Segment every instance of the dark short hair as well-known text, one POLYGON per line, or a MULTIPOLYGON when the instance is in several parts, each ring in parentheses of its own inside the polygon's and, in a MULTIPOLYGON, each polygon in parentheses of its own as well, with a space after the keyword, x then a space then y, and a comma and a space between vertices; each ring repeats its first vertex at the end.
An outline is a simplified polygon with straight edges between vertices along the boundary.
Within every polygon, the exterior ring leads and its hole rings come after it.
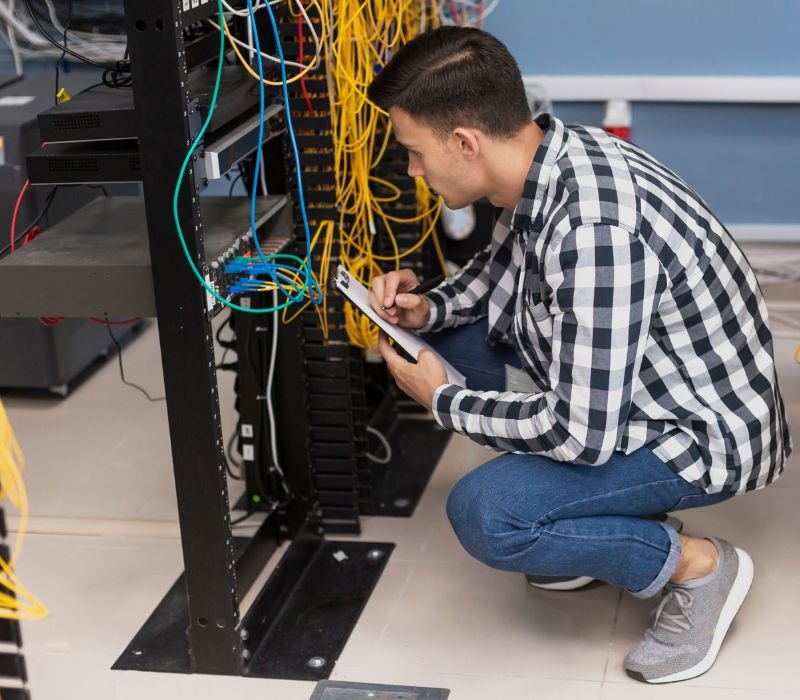
POLYGON ((416 37, 398 51, 368 87, 368 98, 384 110, 397 106, 404 110, 414 119, 443 135, 458 126, 476 127, 491 137, 506 138, 515 135, 532 117, 519 67, 504 44, 490 34, 475 28, 447 26, 428 31, 416 37))

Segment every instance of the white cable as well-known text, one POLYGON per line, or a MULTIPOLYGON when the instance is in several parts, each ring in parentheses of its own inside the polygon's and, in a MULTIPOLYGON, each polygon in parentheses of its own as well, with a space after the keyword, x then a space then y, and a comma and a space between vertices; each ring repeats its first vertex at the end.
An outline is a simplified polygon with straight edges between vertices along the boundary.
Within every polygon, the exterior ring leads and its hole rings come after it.
MULTIPOLYGON (((94 42, 90 40, 83 40, 83 33, 70 31, 69 39, 81 53, 92 50, 94 42)), ((51 0, 44 0, 48 10, 48 13, 51 23, 59 35, 63 36, 67 30, 59 21, 55 8, 51 0)))
MULTIPOLYGON (((249 17, 249 12, 248 8, 237 10, 227 3, 226 0, 222 0, 222 4, 226 11, 231 14, 242 17, 249 17)), ((253 5, 253 11, 255 12, 266 6, 264 3, 255 2, 253 5)), ((278 4, 284 0, 270 0, 269 5, 274 6, 278 4)))
MULTIPOLYGON (((22 61, 19 48, 16 39, 16 33, 13 27, 8 23, 6 23, 7 33, 6 40, 11 51, 14 62, 16 75, 22 75, 22 61)), ((9 7, 12 13, 13 13, 15 5, 15 0, 10 0, 9 7)))
MULTIPOLYGON (((277 357, 277 344, 279 328, 280 328, 279 312, 275 310, 272 314, 274 321, 274 325, 273 329, 270 362, 265 392, 270 430, 270 443, 273 461, 273 468, 278 474, 283 488, 288 498, 292 495, 284 473, 279 464, 277 445, 276 428, 272 398, 272 389, 277 357)), ((276 288, 273 292, 273 306, 278 307, 278 293, 276 288)))
MULTIPOLYGON (((253 47, 245 41, 243 41, 231 35, 231 37, 237 45, 249 51, 254 51, 253 47)), ((268 54, 262 51, 260 55, 265 59, 276 63, 280 63, 280 59, 274 56, 268 54)), ((295 62, 286 60, 285 65, 304 69, 308 66, 295 62)), ((221 30, 220 25, 214 21, 209 19, 209 24, 218 30, 221 30)), ((314 61, 318 62, 318 57, 315 57, 314 61)))
POLYGON ((264 196, 268 195, 268 190, 267 186, 266 177, 264 158, 262 157, 259 163, 259 177, 262 193, 264 196))
POLYGON ((13 25, 14 28, 27 43, 34 45, 43 46, 50 43, 46 39, 35 32, 17 18, 15 14, 11 11, 9 7, 0 2, 0 14, 9 25, 13 25))
MULTIPOLYGON (((315 68, 318 66, 321 59, 321 49, 320 40, 303 4, 298 0, 294 1, 305 21, 306 27, 310 30, 315 47, 315 53, 313 61, 311 65, 315 68)), ((234 42, 239 46, 248 50, 251 55, 255 55, 255 49, 251 35, 249 35, 249 43, 245 42, 233 37, 234 42)), ((280 63, 280 59, 261 51, 261 56, 268 60, 276 63, 280 63)), ((306 65, 297 62, 289 61, 285 61, 285 65, 305 69, 306 65)), ((209 23, 217 29, 221 29, 219 24, 209 18, 209 23)), ((249 17, 249 13, 245 10, 243 15, 238 11, 233 11, 237 16, 245 16, 249 17)), ((263 4, 258 6, 254 6, 254 11, 264 6, 263 4)), ((274 0, 268 4, 273 5, 278 3, 274 0)), ((248 21, 248 27, 251 28, 251 23, 248 21)))
MULTIPOLYGON (((16 35, 20 55, 24 57, 43 58, 61 56, 61 51, 57 49, 34 28, 29 25, 22 18, 17 15, 17 10, 9 3, 0 2, 0 16, 4 21, 8 31, 13 30, 16 35), (18 42, 25 42, 21 46, 18 42)), ((98 35, 99 41, 77 38, 74 42, 87 57, 97 60, 115 60, 124 49, 124 39, 120 36, 118 41, 112 42, 108 40, 111 35, 98 35)), ((77 60, 67 54, 66 60, 77 60)), ((61 28, 63 32, 60 22, 56 28, 61 28)))
POLYGON ((392 458, 392 448, 385 436, 376 429, 370 426, 367 426, 367 432, 372 434, 377 437, 382 444, 385 450, 386 456, 382 458, 377 457, 369 453, 366 454, 367 458, 376 463, 381 464, 386 464, 390 462, 392 458))
POLYGON ((247 28, 247 42, 250 46, 249 53, 249 60, 251 67, 254 61, 255 55, 255 49, 253 45, 253 23, 249 18, 246 24, 247 28))

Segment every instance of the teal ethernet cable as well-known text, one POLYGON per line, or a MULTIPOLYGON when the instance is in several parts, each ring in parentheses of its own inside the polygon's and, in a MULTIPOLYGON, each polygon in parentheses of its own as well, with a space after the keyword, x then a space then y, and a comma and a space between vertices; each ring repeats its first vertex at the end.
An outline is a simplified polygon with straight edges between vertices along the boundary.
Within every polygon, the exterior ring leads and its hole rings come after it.
MULTIPOLYGON (((285 308, 296 302, 291 296, 285 303, 265 308, 248 308, 225 299, 208 284, 196 266, 187 247, 178 212, 178 196, 189 162, 203 137, 213 116, 217 102, 224 62, 224 32, 220 28, 220 42, 218 66, 208 114, 188 152, 180 168, 173 195, 173 217, 183 252, 194 275, 209 294, 225 306, 246 313, 272 313, 285 308)), ((307 262, 292 254, 274 254, 267 257, 274 259, 280 257, 297 261, 301 269, 305 269, 305 282, 300 291, 301 296, 311 285, 311 298, 314 303, 320 303, 321 295, 318 286, 313 279, 310 268, 310 240, 304 202, 303 200, 301 206, 306 232, 307 247, 309 258, 307 262)), ((278 46, 280 53, 284 93, 286 101, 287 126, 291 124, 289 114, 288 91, 286 87, 286 74, 282 51, 278 40, 278 46)), ((299 155, 293 133, 290 126, 289 131, 291 137, 299 178, 300 176, 299 155)), ((221 0, 217 0, 221 28, 224 18, 221 0)), ((254 241, 257 237, 251 211, 251 223, 254 241)), ((263 129, 263 114, 264 106, 262 101, 261 108, 261 129, 263 129)), ((277 29, 274 24, 274 18, 271 14, 274 30, 278 39, 277 29)), ((302 186, 300 189, 302 201, 302 186)))

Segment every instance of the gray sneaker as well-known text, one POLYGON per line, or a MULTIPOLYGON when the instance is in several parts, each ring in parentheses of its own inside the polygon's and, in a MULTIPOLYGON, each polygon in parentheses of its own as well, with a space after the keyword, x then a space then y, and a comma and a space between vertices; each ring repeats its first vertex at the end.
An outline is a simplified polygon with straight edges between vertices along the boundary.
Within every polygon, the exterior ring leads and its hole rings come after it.
POLYGON ((748 554, 723 540, 708 538, 719 550, 719 562, 716 571, 707 576, 680 584, 667 584, 663 597, 655 612, 654 625, 645 632, 644 638, 625 658, 624 667, 628 675, 637 680, 650 683, 664 683, 684 680, 698 676, 707 671, 714 663, 726 633, 748 592, 753 578, 753 563, 748 554))
MULTIPOLYGON (((565 591, 574 590, 585 587, 597 579, 588 576, 572 577, 538 576, 526 573, 525 577, 529 585, 540 589, 565 591)), ((683 528, 683 522, 677 518, 664 514, 654 516, 654 518, 672 527, 676 532, 680 533, 683 528)))

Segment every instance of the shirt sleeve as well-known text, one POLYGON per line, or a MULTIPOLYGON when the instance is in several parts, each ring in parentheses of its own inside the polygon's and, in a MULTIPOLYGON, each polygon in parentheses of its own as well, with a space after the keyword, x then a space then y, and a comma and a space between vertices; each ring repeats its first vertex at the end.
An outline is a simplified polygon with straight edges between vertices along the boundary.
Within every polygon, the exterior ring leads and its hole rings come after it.
MULTIPOLYGON (((593 465, 605 464, 617 447, 630 412, 633 390, 659 301, 669 281, 656 255, 636 236, 616 226, 593 224, 574 228, 554 247, 544 253, 544 279, 550 290, 550 319, 538 322, 552 323, 552 360, 548 370, 548 391, 535 394, 472 391, 448 384, 441 386, 433 397, 433 414, 442 426, 468 436, 479 444, 503 451, 544 455, 559 461, 593 465)), ((536 344, 538 338, 530 328, 528 342, 536 344)))
POLYGON ((433 290, 426 294, 430 309, 430 316, 428 322, 419 332, 432 332, 476 322, 488 314, 488 306, 491 245, 474 256, 474 257, 456 276, 447 279, 433 290))

